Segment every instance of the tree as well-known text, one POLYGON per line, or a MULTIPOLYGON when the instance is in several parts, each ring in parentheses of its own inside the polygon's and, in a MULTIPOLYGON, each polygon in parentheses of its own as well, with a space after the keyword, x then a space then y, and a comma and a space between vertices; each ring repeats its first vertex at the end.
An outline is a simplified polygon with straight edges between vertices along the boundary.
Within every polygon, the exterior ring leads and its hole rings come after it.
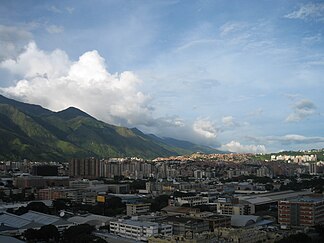
POLYGON ((55 240, 53 241, 58 242, 60 235, 58 229, 53 225, 44 225, 46 226, 42 226, 38 231, 39 239, 41 239, 46 241, 55 240))
POLYGON ((28 242, 36 240, 38 236, 38 230, 34 229, 27 229, 24 233, 24 235, 27 241, 30 241, 28 242))
POLYGON ((27 241, 31 242, 36 241, 36 242, 41 241, 51 242, 50 241, 58 242, 59 240, 60 235, 58 229, 53 225, 44 225, 46 226, 42 226, 39 230, 33 229, 27 229, 24 234, 25 237, 27 241))
POLYGON ((79 243, 82 238, 84 239, 94 231, 94 227, 89 225, 90 224, 80 224, 82 225, 72 226, 70 227, 63 232, 63 239, 62 241, 66 243, 79 243))
POLYGON ((126 206, 124 205, 126 204, 122 203, 122 199, 120 197, 116 197, 114 196, 109 198, 108 198, 106 202, 106 205, 110 208, 116 209, 117 208, 123 208, 126 206))
POLYGON ((159 211, 163 208, 167 206, 168 206, 169 195, 161 195, 157 197, 153 200, 153 201, 151 205, 151 210, 154 211, 159 211))
POLYGON ((48 206, 47 206, 42 202, 32 202, 27 205, 27 210, 31 210, 47 214, 50 214, 50 210, 48 206))
POLYGON ((65 210, 70 207, 67 206, 71 204, 71 201, 67 199, 55 199, 57 200, 53 200, 53 208, 54 208, 56 212, 61 210, 65 210))

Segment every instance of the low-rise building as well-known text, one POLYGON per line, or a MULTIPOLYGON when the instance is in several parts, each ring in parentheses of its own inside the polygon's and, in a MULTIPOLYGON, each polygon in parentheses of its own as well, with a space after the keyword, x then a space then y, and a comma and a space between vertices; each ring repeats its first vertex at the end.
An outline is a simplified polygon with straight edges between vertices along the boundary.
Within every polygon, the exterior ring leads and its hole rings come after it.
POLYGON ((111 193, 118 194, 125 194, 129 193, 130 187, 130 185, 128 184, 107 184, 107 191, 111 193))
POLYGON ((151 203, 136 203, 134 204, 127 204, 126 207, 127 216, 131 216, 146 213, 150 211, 150 209, 151 203))
POLYGON ((224 242, 241 243, 252 243, 263 242, 267 242, 268 238, 266 232, 261 231, 253 229, 243 229, 223 228, 219 228, 217 232, 220 242, 224 242))
POLYGON ((118 219, 120 220, 115 220, 110 222, 110 232, 113 234, 126 238, 128 238, 136 240, 147 241, 149 237, 160 235, 172 235, 172 226, 167 224, 161 224, 152 222, 140 221, 130 220, 126 220, 118 219))
POLYGON ((202 219, 193 218, 176 216, 170 216, 162 220, 162 222, 163 222, 173 226, 173 234, 176 235, 183 235, 187 232, 191 232, 193 234, 205 232, 209 232, 209 222, 202 219))

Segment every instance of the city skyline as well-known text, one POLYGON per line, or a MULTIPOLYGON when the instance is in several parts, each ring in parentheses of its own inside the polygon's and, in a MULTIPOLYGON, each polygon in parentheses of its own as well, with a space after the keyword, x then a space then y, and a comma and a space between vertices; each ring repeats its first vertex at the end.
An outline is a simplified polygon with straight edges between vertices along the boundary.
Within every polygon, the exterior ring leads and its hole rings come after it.
POLYGON ((273 152, 281 150, 292 150, 318 148, 324 147, 323 116, 323 82, 324 48, 323 41, 324 3, 320 1, 222 1, 171 1, 164 1, 10 1, 3 1, 0 7, 0 75, 0 94, 26 102, 38 104, 57 111, 72 106, 79 108, 99 119, 112 124, 138 128, 147 133, 187 140, 234 152, 273 152))

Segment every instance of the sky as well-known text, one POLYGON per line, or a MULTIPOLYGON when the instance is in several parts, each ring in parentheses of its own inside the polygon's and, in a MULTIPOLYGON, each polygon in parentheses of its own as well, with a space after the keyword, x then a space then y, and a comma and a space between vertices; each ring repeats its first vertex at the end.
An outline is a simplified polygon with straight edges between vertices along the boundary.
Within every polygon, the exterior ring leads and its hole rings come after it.
POLYGON ((162 137, 171 137, 206 145, 233 152, 269 153, 284 150, 300 150, 324 147, 324 121, 323 116, 324 92, 324 1, 272 0, 182 0, 101 0, 85 1, 81 0, 63 1, 2 0, 0 6, 0 94, 22 101, 41 105, 46 108, 57 111, 74 106, 107 123, 129 127, 136 127, 146 133, 152 133, 162 137))

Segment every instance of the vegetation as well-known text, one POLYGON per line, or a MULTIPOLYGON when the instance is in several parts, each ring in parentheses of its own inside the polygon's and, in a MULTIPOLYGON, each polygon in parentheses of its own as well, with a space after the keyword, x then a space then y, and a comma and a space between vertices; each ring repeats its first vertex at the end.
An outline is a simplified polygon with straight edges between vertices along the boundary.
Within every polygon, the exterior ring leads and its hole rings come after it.
POLYGON ((43 225, 39 230, 33 229, 27 229, 24 233, 24 235, 27 241, 30 242, 59 242, 60 235, 58 229, 53 225, 43 225))
POLYGON ((292 178, 290 183, 286 184, 288 185, 283 185, 281 186, 281 190, 294 190, 298 191, 299 190, 312 188, 316 193, 322 193, 324 190, 324 178, 313 178, 305 180, 303 180, 299 182, 294 178, 292 178))
POLYGON ((93 235, 92 236, 92 232, 96 229, 94 227, 87 224, 83 224, 76 226, 72 226, 65 230, 63 233, 61 242, 64 243, 90 243, 95 242, 100 243, 104 243, 107 241, 105 241, 100 238, 93 235))
POLYGON ((168 206, 169 195, 161 195, 157 197, 152 201, 151 202, 151 210, 155 212, 155 211, 159 211, 163 208, 167 206, 168 206))
POLYGON ((86 157, 90 156, 105 157, 114 157, 137 156, 148 158, 181 154, 189 154, 193 152, 200 151, 209 153, 218 151, 209 147, 196 145, 188 142, 165 138, 159 138, 155 136, 145 134, 135 128, 131 129, 123 127, 113 126, 97 120, 84 112, 75 108, 71 108, 58 112, 53 112, 39 106, 27 104, 6 98, 0 95, 0 159, 20 160, 24 159, 37 160, 53 160, 62 161, 74 157, 86 157))
POLYGON ((15 210, 11 208, 7 210, 7 212, 12 213, 17 215, 21 215, 26 213, 30 210, 47 214, 51 214, 51 211, 49 207, 47 206, 42 202, 30 202, 26 207, 22 206, 15 210))
POLYGON ((312 242, 311 238, 304 233, 299 233, 297 234, 291 235, 280 240, 275 243, 310 243, 312 242))

